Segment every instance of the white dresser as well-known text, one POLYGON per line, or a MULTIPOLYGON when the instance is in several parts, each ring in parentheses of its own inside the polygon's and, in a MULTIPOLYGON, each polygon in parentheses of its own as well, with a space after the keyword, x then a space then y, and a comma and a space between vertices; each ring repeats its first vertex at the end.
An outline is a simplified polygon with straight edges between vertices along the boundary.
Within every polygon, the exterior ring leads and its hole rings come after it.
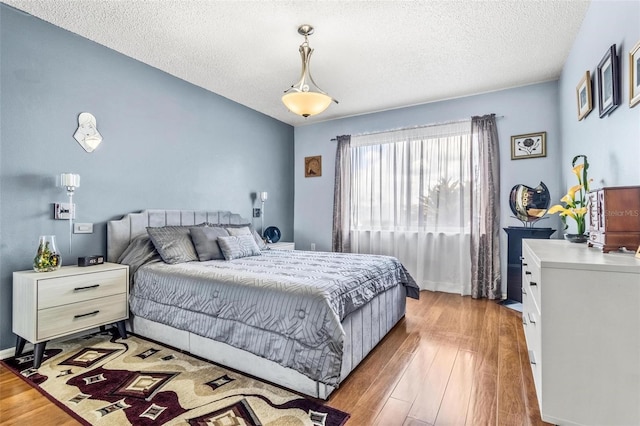
POLYGON ((21 355, 26 340, 34 344, 34 367, 39 368, 47 340, 111 323, 116 323, 121 337, 126 338, 124 320, 128 318, 128 295, 129 281, 128 266, 111 263, 86 267, 67 266, 52 272, 19 271, 13 273, 13 332, 17 335, 16 356, 21 355))
POLYGON ((640 259, 636 259, 632 253, 603 253, 598 249, 560 240, 537 240, 527 239, 523 241, 522 260, 523 324, 542 420, 559 425, 640 425, 640 259))

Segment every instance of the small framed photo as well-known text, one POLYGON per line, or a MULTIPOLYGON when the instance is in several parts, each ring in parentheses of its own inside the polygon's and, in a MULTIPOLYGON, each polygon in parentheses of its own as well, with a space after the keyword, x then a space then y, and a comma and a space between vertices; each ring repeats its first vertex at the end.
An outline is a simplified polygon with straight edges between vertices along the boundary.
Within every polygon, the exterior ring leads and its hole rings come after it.
POLYGON ((305 157, 305 177, 320 177, 322 174, 322 160, 320 155, 314 156, 305 157))
POLYGON ((640 103, 640 40, 630 51, 629 56, 629 106, 632 107, 639 103, 640 103))
POLYGON ((601 118, 609 114, 619 106, 620 102, 620 86, 619 82, 620 78, 619 65, 619 61, 616 52, 616 46, 614 43, 607 51, 597 67, 598 84, 599 114, 601 118))
POLYGON ((535 133, 511 136, 511 160, 534 158, 539 157, 546 157, 546 132, 539 132, 535 133))
POLYGON ((585 117, 592 111, 592 99, 591 80, 590 71, 587 70, 585 74, 577 85, 576 89, 578 112, 578 121, 582 120, 585 117))

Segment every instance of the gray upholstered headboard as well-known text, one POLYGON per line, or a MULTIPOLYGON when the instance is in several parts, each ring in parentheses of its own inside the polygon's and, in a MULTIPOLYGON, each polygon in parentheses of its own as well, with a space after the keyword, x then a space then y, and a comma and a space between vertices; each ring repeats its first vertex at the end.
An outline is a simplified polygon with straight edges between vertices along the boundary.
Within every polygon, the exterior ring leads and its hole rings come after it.
POLYGON ((107 261, 115 262, 127 247, 133 238, 146 232, 146 227, 173 226, 183 226, 196 225, 205 222, 217 224, 244 224, 252 222, 237 214, 227 211, 205 211, 183 210, 144 210, 138 213, 130 213, 117 220, 107 221, 107 261))

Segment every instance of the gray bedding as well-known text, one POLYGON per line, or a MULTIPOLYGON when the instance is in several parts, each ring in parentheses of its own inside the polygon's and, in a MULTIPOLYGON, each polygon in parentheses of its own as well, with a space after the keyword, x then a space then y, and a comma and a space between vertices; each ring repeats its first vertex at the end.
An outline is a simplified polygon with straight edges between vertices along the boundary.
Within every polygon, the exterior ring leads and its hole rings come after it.
POLYGON ((404 284, 408 296, 417 298, 419 289, 402 264, 392 257, 371 255, 296 251, 264 250, 261 255, 242 258, 230 261, 216 260, 168 265, 162 262, 152 262, 140 267, 136 273, 130 301, 131 312, 135 315, 232 345, 293 369, 317 381, 334 386, 339 384, 344 334, 341 324, 342 319, 391 287, 404 284))

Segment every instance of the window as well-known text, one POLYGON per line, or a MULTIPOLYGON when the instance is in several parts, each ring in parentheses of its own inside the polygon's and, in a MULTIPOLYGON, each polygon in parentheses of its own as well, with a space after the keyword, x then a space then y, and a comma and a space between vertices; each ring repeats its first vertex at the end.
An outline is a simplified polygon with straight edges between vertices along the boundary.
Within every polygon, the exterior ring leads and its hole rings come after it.
POLYGON ((470 260, 469 251, 470 212, 471 120, 456 123, 352 137, 350 177, 351 221, 350 235, 353 252, 394 255, 403 263, 422 288, 463 293, 461 286, 469 281, 470 260))

